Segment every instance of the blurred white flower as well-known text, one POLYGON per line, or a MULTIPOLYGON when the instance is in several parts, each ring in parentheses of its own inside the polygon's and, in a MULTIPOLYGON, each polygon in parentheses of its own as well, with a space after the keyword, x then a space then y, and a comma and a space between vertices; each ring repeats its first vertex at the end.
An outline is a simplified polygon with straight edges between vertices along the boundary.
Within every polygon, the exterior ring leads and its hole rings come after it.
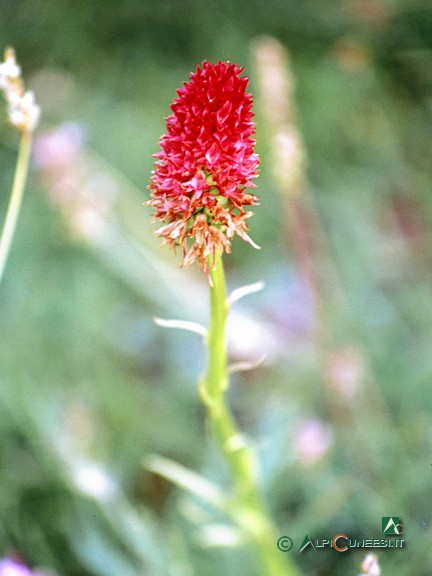
POLYGON ((0 86, 8 105, 8 113, 9 121, 20 130, 24 132, 33 132, 39 122, 40 114, 40 109, 35 100, 33 92, 29 91, 25 91, 23 82, 21 76, 21 70, 16 61, 14 49, 8 48, 5 52, 5 58, 4 62, 0 63, 0 86))
POLYGON ((232 310, 228 319, 227 338, 229 354, 236 358, 251 361, 255 361, 261 358, 265 352, 266 359, 270 360, 276 356, 280 351, 282 344, 278 340, 277 336, 270 326, 263 322, 259 322, 249 315, 240 314, 236 310, 232 310))
POLYGON ((348 401, 352 401, 357 394, 364 376, 364 369, 363 360, 359 351, 352 347, 344 347, 333 352, 329 357, 327 364, 327 380, 333 392, 339 395, 344 399, 348 401))
POLYGON ((232 526, 220 524, 208 524, 208 525, 200 527, 199 531, 198 540, 204 547, 236 547, 243 544, 244 538, 238 528, 232 526))
POLYGON ((35 100, 33 92, 29 91, 20 96, 14 95, 9 102, 9 107, 8 111, 10 122, 18 128, 31 132, 35 129, 39 121, 40 115, 40 109, 35 100))
POLYGON ((295 126, 293 120, 295 115, 294 106, 294 94, 295 88, 294 77, 291 71, 290 58, 289 54, 285 47, 275 39, 270 37, 261 37, 254 43, 254 52, 258 73, 258 78, 262 95, 262 105, 266 128, 270 139, 270 148, 272 156, 272 166, 276 181, 283 193, 295 196, 305 188, 306 182, 305 172, 306 156, 302 136, 295 126))
POLYGON ((369 553, 364 560, 361 566, 362 572, 359 576, 381 576, 381 570, 378 563, 378 559, 376 555, 372 553, 369 553))
POLYGON ((19 78, 21 74, 21 68, 16 62, 13 54, 7 53, 5 57, 5 61, 0 64, 0 88, 6 87, 7 83, 11 80, 19 78))
POLYGON ((82 492, 91 497, 97 500, 106 500, 111 498, 117 490, 116 482, 100 464, 93 462, 79 464, 72 468, 72 478, 76 487, 82 492))
POLYGON ((74 233, 80 238, 93 244, 97 244, 101 239, 102 241, 107 228, 105 220, 97 209, 90 206, 82 206, 77 209, 75 213, 71 215, 70 224, 74 233))

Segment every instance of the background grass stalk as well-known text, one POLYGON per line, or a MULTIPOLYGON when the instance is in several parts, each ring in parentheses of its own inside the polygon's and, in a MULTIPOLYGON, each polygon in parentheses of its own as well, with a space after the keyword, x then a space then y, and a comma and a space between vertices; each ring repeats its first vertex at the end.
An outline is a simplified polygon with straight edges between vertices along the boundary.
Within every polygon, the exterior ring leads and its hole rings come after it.
POLYGON ((23 197, 28 170, 31 150, 32 134, 30 131, 23 131, 21 137, 17 162, 14 179, 7 211, 0 241, 0 283, 1 283, 6 265, 15 231, 23 197))
POLYGON ((208 348, 208 359, 207 374, 201 385, 201 397, 206 408, 212 432, 229 467, 234 483, 234 505, 236 509, 232 511, 232 515, 251 540, 254 547, 262 562, 262 574, 268 576, 298 576, 299 572, 289 560, 277 547, 277 534, 267 515, 258 486, 256 456, 237 427, 226 400, 225 394, 228 387, 228 375, 226 341, 226 322, 229 309, 222 259, 218 254, 214 264, 210 261, 210 274, 212 282, 210 286, 210 322, 207 340, 208 348))

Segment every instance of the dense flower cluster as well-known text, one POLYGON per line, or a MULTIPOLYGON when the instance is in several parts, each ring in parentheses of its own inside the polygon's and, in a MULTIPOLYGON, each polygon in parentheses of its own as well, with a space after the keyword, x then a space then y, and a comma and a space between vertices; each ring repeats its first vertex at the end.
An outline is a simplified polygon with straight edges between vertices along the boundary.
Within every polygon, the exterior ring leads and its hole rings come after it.
POLYGON ((259 160, 254 151, 255 142, 251 95, 246 92, 248 77, 239 77, 243 70, 236 65, 223 62, 215 64, 204 62, 178 92, 178 96, 171 107, 172 113, 166 120, 167 132, 160 140, 161 151, 156 154, 157 161, 150 184, 151 196, 149 203, 155 210, 154 220, 166 222, 156 233, 173 247, 180 246, 183 251, 183 264, 187 265, 196 260, 204 270, 208 270, 208 256, 230 250, 231 239, 236 234, 256 247, 247 234, 248 226, 246 219, 253 215, 244 206, 257 204, 257 196, 243 192, 246 187, 254 187, 253 179, 257 176, 259 160))

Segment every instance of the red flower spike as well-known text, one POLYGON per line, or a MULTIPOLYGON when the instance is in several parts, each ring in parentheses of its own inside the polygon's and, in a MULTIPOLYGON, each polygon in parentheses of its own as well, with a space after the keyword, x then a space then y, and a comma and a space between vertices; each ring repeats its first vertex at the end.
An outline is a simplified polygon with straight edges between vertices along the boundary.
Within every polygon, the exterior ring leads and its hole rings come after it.
POLYGON ((252 96, 246 92, 248 77, 239 77, 243 70, 239 66, 223 62, 215 64, 204 62, 177 93, 177 97, 171 106, 172 114, 166 119, 167 133, 160 138, 161 151, 154 155, 157 159, 150 184, 151 198, 148 204, 155 209, 154 221, 160 220, 165 224, 155 232, 174 248, 179 245, 183 251, 183 265, 188 265, 195 260, 207 273, 208 269, 208 256, 230 251, 231 240, 235 234, 256 247, 247 234, 248 226, 246 219, 254 214, 245 210, 245 206, 256 205, 258 200, 257 196, 243 192, 248 187, 255 187, 253 180, 257 177, 259 158, 254 152, 255 141, 254 137, 255 127, 252 110, 252 96))

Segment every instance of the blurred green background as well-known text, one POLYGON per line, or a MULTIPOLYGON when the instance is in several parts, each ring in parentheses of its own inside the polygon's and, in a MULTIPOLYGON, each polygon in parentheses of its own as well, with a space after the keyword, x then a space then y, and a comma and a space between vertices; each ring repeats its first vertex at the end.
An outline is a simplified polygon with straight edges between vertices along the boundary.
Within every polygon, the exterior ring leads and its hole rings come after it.
MULTIPOLYGON (((245 67, 255 99, 258 146, 262 161, 258 192, 261 202, 251 223, 251 236, 263 248, 258 252, 237 240, 226 263, 229 288, 264 279, 267 288, 235 307, 231 349, 233 360, 254 359, 266 350, 268 359, 259 369, 234 376, 229 400, 243 430, 250 436, 260 454, 263 490, 279 532, 295 540, 291 555, 306 576, 359 574, 364 551, 296 553, 305 535, 323 539, 341 532, 357 537, 381 538, 381 516, 397 515, 404 521, 406 549, 378 551, 382 572, 426 576, 432 573, 432 5, 427 0, 159 0, 0 0, 0 47, 14 46, 28 86, 33 89, 44 113, 34 146, 34 164, 0 297, 0 555, 19 553, 29 564, 59 575, 259 576, 252 551, 238 545, 230 521, 144 468, 144 458, 154 453, 169 457, 220 485, 229 485, 218 455, 209 442, 195 384, 205 365, 205 348, 197 336, 154 326, 154 315, 206 322, 206 280, 196 269, 178 270, 178 260, 151 235, 151 212, 143 204, 159 138, 175 92, 202 60, 229 60, 245 67), (302 134, 308 161, 308 185, 296 205, 278 189, 262 107, 266 94, 260 89, 253 47, 261 35, 275 36, 288 50, 295 83, 296 124, 302 134), (314 296, 292 233, 294 221, 304 233, 317 290, 314 296)), ((3 114, 0 132, 0 214, 4 216, 16 159, 18 138, 3 114)))

